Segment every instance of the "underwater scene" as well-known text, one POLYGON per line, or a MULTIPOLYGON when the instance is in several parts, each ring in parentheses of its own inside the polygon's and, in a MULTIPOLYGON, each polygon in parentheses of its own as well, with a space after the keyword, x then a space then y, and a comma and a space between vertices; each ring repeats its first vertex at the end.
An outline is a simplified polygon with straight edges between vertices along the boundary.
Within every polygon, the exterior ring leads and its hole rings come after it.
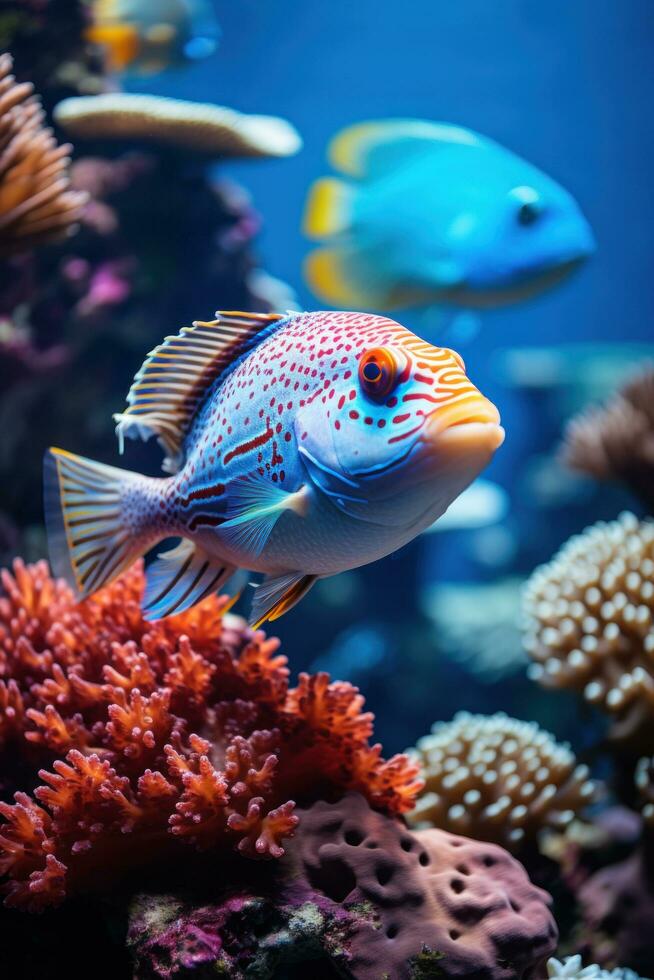
POLYGON ((654 128, 654 7, 651 0, 458 0, 300 2, 296 0, 0 0, 0 979, 5 980, 338 980, 645 980, 654 978, 654 328, 654 128))

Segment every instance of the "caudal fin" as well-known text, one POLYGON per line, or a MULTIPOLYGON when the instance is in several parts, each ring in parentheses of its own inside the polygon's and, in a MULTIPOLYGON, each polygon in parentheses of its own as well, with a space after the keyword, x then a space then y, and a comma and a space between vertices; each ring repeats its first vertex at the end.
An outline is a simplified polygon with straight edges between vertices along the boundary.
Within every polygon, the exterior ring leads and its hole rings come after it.
POLYGON ((59 449, 49 449, 44 457, 44 494, 45 516, 51 564, 55 575, 65 579, 80 599, 88 596, 113 580, 147 550, 153 542, 152 537, 138 531, 126 521, 123 505, 125 491, 136 487, 145 479, 137 474, 90 460, 59 449))

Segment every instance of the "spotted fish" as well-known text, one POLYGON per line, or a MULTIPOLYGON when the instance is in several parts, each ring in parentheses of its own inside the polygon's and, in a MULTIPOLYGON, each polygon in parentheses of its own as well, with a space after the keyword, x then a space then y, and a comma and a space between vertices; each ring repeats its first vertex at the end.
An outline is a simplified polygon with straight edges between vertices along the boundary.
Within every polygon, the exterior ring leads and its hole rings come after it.
POLYGON ((116 416, 118 439, 156 436, 164 451, 166 478, 150 478, 51 448, 45 457, 45 507, 52 566, 82 598, 96 592, 162 539, 181 537, 181 543, 149 564, 143 605, 146 618, 155 619, 181 612, 223 586, 242 569, 264 574, 254 593, 251 621, 257 625, 289 610, 319 578, 374 561, 396 550, 433 523, 484 467, 504 439, 497 409, 468 380, 461 357, 447 348, 433 347, 390 318, 355 312, 319 312, 272 315, 223 312, 210 322, 196 322, 152 351, 134 380, 124 412, 116 416))

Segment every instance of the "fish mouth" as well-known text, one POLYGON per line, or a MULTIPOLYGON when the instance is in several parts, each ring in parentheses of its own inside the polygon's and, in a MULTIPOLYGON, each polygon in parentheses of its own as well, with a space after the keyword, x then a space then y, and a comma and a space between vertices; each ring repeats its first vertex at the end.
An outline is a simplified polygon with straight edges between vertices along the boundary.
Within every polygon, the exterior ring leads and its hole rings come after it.
POLYGON ((441 450, 446 447, 461 452, 473 450, 484 450, 493 452, 501 446, 505 437, 505 432, 500 423, 500 415, 495 405, 482 395, 443 405, 431 414, 426 421, 421 440, 441 450))

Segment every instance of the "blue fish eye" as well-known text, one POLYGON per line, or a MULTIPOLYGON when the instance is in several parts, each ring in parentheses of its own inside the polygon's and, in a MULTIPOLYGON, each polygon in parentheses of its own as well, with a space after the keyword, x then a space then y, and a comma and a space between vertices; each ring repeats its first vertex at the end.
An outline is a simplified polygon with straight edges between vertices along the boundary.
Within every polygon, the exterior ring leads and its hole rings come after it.
POLYGON ((518 223, 524 226, 529 226, 536 222, 540 216, 541 212, 541 208, 534 202, 526 202, 519 206, 517 214, 518 223))

